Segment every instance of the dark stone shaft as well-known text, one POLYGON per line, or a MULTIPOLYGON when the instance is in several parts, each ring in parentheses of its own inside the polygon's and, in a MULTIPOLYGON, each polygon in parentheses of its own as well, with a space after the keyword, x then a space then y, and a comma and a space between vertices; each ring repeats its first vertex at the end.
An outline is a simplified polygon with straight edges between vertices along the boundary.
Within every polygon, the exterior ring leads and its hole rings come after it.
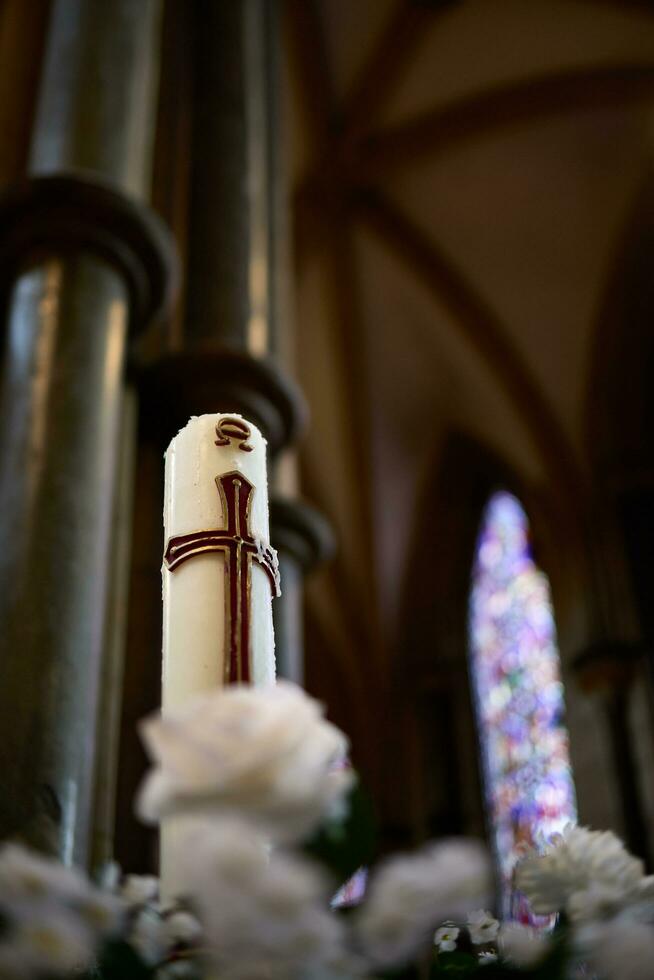
POLYGON ((99 674, 103 635, 118 417, 129 302, 121 276, 97 258, 80 254, 44 262, 17 278, 10 300, 0 400, 0 676, 0 764, 4 787, 0 799, 0 836, 20 834, 34 845, 83 863, 87 853, 99 674))

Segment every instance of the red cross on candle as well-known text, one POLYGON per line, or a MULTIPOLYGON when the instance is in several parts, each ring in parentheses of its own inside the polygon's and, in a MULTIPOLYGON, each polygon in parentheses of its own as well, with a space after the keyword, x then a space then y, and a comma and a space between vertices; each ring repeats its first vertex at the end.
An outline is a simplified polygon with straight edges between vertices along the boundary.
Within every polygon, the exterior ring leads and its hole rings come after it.
POLYGON ((255 488, 242 473, 235 471, 216 477, 216 483, 222 502, 225 527, 177 535, 169 540, 164 557, 165 566, 172 572, 187 560, 199 554, 220 551, 225 555, 225 683, 249 683, 252 679, 250 639, 251 613, 251 564, 253 560, 259 563, 269 578, 274 595, 279 595, 277 557, 275 551, 254 537, 250 529, 250 509, 255 488))

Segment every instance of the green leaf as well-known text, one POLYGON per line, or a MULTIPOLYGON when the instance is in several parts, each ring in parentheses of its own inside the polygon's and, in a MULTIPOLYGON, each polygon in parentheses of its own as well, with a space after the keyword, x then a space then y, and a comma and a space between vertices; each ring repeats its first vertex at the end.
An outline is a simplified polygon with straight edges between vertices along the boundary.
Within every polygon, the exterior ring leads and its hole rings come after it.
POLYGON ((440 953, 434 961, 430 973, 431 978, 442 977, 461 978, 472 976, 477 973, 480 968, 478 960, 476 956, 470 953, 457 951, 440 953))
POLYGON ((123 940, 111 940, 106 943, 102 950, 97 967, 93 974, 94 980, 136 980, 149 980, 153 977, 154 969, 146 965, 136 952, 133 947, 123 940))
POLYGON ((327 866, 334 874, 339 882, 346 882, 360 867, 369 865, 375 856, 377 845, 377 824, 371 799, 358 781, 350 792, 347 801, 347 812, 343 819, 326 822, 304 846, 305 853, 327 866))

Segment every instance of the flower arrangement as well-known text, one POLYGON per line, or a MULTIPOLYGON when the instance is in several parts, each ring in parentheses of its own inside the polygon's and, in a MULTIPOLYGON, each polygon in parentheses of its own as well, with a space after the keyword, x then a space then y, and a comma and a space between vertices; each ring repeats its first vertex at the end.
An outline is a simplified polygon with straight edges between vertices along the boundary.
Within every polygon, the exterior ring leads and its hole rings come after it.
POLYGON ((516 883, 537 914, 558 916, 554 929, 542 932, 518 923, 500 923, 491 912, 493 883, 489 858, 480 841, 459 839, 431 842, 414 853, 387 858, 371 870, 364 900, 353 908, 334 907, 333 895, 345 877, 370 858, 370 836, 356 776, 346 763, 347 739, 325 719, 320 705, 295 686, 282 682, 269 689, 233 687, 201 696, 181 712, 145 720, 141 730, 153 764, 137 799, 138 813, 147 821, 175 820, 174 882, 161 897, 156 878, 124 876, 115 868, 107 869, 100 883, 11 842, 0 848, 0 980, 78 977, 100 980, 294 980, 405 976, 505 978, 564 980, 579 976, 616 980, 645 980, 654 974, 654 882, 614 835, 570 826, 540 854, 527 855, 516 870, 516 883))

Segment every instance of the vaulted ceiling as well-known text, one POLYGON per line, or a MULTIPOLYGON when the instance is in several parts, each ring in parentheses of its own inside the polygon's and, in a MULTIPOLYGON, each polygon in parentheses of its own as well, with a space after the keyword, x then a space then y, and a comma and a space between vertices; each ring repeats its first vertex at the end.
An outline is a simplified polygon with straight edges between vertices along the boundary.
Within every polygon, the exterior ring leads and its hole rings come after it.
POLYGON ((654 143, 654 9, 651 4, 570 0, 287 0, 285 24, 285 80, 288 165, 292 175, 295 240, 296 323, 300 378, 312 410, 311 434, 303 449, 305 489, 333 519, 340 541, 340 558, 312 591, 311 606, 351 684, 364 683, 352 639, 363 632, 383 662, 395 632, 416 511, 439 454, 452 431, 466 434, 499 456, 528 486, 555 487, 563 498, 592 481, 593 419, 597 409, 601 332, 626 241, 643 217, 639 203, 649 184, 654 143))

